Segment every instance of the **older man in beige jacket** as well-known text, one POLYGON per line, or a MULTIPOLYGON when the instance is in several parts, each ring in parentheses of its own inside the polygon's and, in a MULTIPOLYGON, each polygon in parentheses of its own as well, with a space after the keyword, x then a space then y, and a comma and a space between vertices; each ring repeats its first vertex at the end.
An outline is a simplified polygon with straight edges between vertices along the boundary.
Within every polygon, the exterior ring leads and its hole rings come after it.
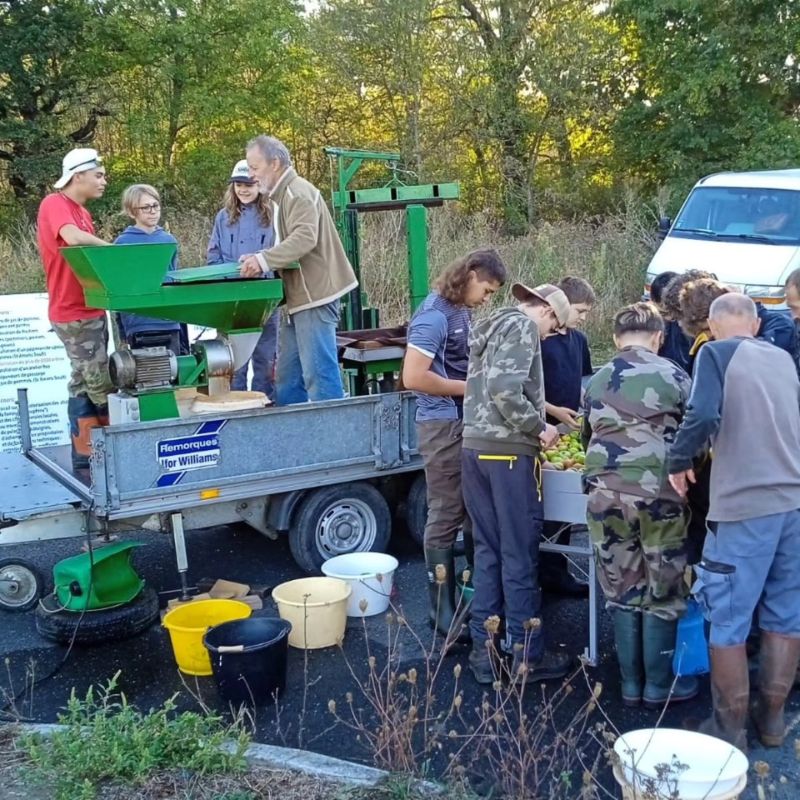
POLYGON ((261 191, 268 194, 273 206, 275 244, 271 248, 242 258, 240 273, 243 277, 258 277, 271 270, 277 271, 284 282, 286 313, 281 331, 276 380, 276 398, 279 405, 343 398, 342 381, 337 359, 336 328, 339 320, 340 298, 358 286, 358 281, 345 253, 328 208, 319 190, 298 175, 292 166, 289 151, 279 139, 261 135, 249 142, 246 154, 251 176, 257 179, 261 191), (288 268, 299 261, 299 268, 288 268))

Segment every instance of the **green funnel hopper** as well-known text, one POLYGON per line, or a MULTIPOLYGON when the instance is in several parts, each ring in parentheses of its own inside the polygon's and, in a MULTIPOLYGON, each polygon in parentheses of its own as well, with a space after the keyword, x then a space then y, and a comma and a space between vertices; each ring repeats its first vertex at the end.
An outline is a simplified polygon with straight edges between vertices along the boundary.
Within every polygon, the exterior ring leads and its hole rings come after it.
POLYGON ((282 281, 278 279, 254 279, 224 280, 238 275, 238 264, 229 264, 183 269, 169 273, 170 283, 163 284, 178 246, 172 244, 135 244, 65 248, 61 251, 83 288, 87 305, 96 308, 135 313, 145 316, 166 319, 215 328, 224 334, 260 328, 273 309, 281 302, 283 295, 282 281))
POLYGON ((60 605, 66 610, 77 611, 99 609, 126 603, 134 599, 144 586, 144 582, 135 571, 131 563, 132 549, 142 544, 128 541, 115 543, 94 550, 92 554, 83 553, 58 562, 53 569, 55 591, 60 605))

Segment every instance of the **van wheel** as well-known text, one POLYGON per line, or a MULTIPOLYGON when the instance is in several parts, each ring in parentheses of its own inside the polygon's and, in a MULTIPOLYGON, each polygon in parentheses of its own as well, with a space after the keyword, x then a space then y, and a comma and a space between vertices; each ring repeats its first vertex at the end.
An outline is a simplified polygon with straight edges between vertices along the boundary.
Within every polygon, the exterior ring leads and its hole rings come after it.
POLYGON ((324 487, 312 491, 303 499, 294 515, 289 531, 289 543, 292 554, 298 565, 308 573, 319 573, 323 563, 332 557, 348 553, 370 551, 385 552, 391 536, 391 514, 388 504, 382 494, 369 483, 351 483, 324 487))

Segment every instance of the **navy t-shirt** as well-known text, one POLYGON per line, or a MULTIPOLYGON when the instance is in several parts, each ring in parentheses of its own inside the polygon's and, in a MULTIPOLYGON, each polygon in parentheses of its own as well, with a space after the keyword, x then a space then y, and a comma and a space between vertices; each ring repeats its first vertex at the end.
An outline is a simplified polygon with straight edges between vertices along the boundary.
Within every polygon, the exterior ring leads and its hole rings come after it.
MULTIPOLYGON (((433 360, 429 369, 440 377, 456 380, 466 380, 470 323, 470 312, 466 307, 454 305, 436 292, 432 292, 420 305, 409 324, 407 336, 407 345, 433 360)), ((417 409, 416 416, 417 421, 458 419, 462 417, 463 398, 430 395, 416 392, 417 409)))
POLYGON ((541 347, 545 394, 546 401, 552 405, 569 408, 575 411, 579 410, 581 403, 582 378, 592 374, 592 366, 587 337, 581 330, 569 329, 563 334, 557 333, 542 340, 541 347))

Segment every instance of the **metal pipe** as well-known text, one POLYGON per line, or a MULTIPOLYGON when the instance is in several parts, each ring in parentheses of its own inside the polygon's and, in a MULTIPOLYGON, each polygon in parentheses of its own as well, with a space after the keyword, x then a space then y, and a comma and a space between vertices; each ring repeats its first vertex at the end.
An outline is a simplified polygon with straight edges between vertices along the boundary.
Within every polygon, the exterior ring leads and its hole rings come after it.
POLYGON ((17 388, 17 404, 19 411, 19 432, 21 441, 22 453, 28 455, 32 449, 32 440, 29 413, 29 408, 27 388, 17 388))

